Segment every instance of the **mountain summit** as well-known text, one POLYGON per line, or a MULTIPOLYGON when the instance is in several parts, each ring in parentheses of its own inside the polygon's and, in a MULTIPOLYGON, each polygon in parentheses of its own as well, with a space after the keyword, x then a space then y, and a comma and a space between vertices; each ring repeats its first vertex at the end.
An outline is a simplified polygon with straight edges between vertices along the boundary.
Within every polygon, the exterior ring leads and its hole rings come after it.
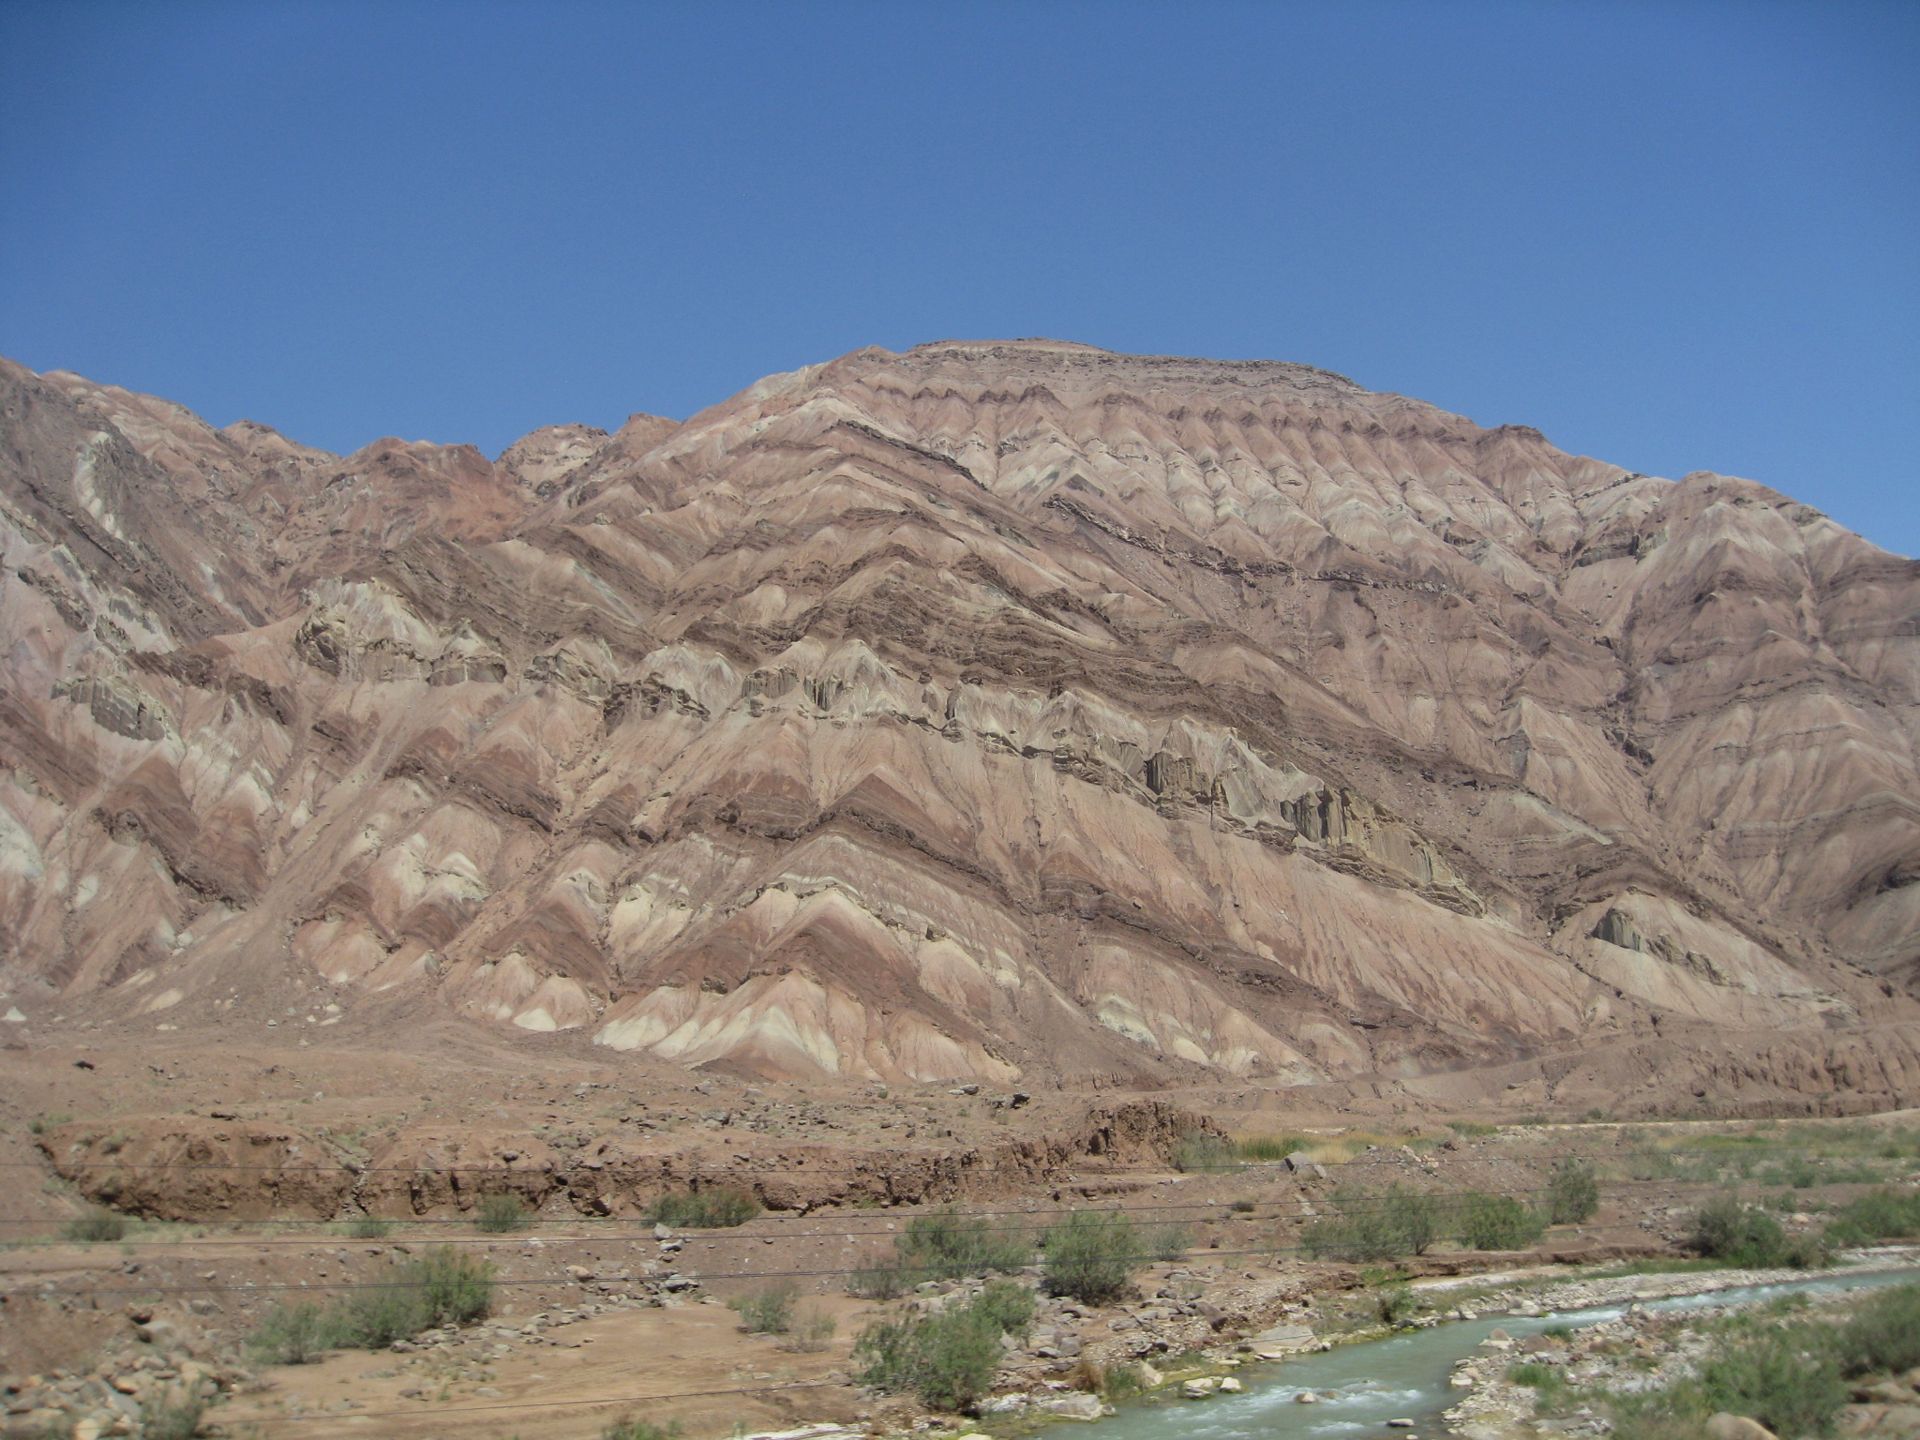
POLYGON ((876 348, 765 381, 681 424, 640 414, 617 431, 548 426, 502 453, 387 440, 335 457, 248 422, 218 430, 169 402, 0 362, 0 984, 29 1024, 253 1025, 318 986, 350 1029, 427 1003, 467 1015, 505 1044, 529 1031, 750 1075, 899 1080, 1500 1087, 1515 1070, 1651 1111, 1681 1093, 1751 1104, 1920 1104, 1920 569, 1762 485, 1704 473, 1674 483, 1561 452, 1527 427, 1493 428, 1302 365, 1129 356, 1054 341, 876 348))

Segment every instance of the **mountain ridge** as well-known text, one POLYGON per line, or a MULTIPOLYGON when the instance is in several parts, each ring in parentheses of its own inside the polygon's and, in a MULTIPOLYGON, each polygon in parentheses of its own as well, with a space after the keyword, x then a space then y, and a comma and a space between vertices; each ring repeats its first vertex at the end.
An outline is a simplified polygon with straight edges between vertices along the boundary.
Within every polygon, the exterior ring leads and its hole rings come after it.
MULTIPOLYGON (((1 365, 9 701, 0 734, 8 767, 3 983, 14 997, 165 1023, 216 1023, 213 992, 312 978, 350 1015, 383 989, 427 992, 475 1019, 749 1073, 928 1079, 1217 1074, 1298 1085, 1427 1076, 1533 1057, 1708 1046, 1728 1030, 1867 1048, 1898 1095, 1920 1075, 1920 884, 1920 571, 1766 486, 1703 472, 1670 482, 1557 451, 1528 426, 1494 428, 1303 365, 1122 356, 1069 342, 943 342, 895 354, 874 348, 767 379, 685 420, 540 427, 489 460, 473 448, 379 440, 344 458, 298 446, 257 424, 217 431, 168 402, 1 365), (88 916, 113 877, 131 887, 121 914, 88 916)), ((1780 1091, 1833 1089, 1818 1065, 1780 1091)))

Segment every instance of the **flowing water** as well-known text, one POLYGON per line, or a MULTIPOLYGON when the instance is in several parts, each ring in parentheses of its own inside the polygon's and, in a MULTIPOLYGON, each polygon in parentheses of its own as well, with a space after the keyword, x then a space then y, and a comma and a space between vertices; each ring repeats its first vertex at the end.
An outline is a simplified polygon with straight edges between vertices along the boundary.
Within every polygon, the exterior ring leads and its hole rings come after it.
MULTIPOLYGON (((1442 1412, 1462 1397, 1447 1384, 1454 1363, 1472 1354, 1498 1328, 1518 1340, 1557 1325, 1581 1327, 1624 1315, 1630 1301, 1601 1307, 1554 1312, 1536 1317, 1503 1316, 1453 1322, 1278 1362, 1244 1366, 1236 1372, 1248 1390, 1191 1402, 1176 1399, 1128 1408, 1095 1426, 1099 1440, 1291 1440, 1296 1437, 1388 1436, 1407 1433, 1384 1428, 1391 1418, 1413 1418, 1416 1434, 1429 1437, 1440 1433, 1442 1412), (1305 1389, 1325 1397, 1317 1404, 1299 1405, 1293 1398, 1305 1389)), ((1913 1280, 1920 1269, 1830 1276, 1640 1302, 1647 1311, 1678 1311, 1764 1300, 1787 1293, 1830 1294, 1913 1280)))

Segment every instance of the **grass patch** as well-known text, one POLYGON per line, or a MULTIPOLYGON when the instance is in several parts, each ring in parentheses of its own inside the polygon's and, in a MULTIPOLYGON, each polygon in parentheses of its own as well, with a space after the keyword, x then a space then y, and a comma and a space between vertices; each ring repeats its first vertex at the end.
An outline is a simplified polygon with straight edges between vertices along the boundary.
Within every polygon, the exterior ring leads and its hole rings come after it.
POLYGON ((717 1187, 710 1189, 671 1192, 655 1199, 645 1216, 653 1222, 679 1228, 698 1229, 737 1227, 757 1216, 762 1208, 758 1200, 749 1193, 736 1187, 717 1187))
POLYGON ((1863 1245, 1886 1240, 1920 1238, 1920 1191, 1898 1191, 1883 1189, 1856 1199, 1840 1209, 1829 1224, 1826 1234, 1829 1243, 1837 1245, 1863 1245))
POLYGON ((678 1440, 682 1433, 680 1425, 676 1422, 664 1425, 634 1417, 623 1417, 602 1428, 600 1440, 678 1440))
POLYGON ((345 1223, 344 1231, 349 1237, 359 1239, 375 1239, 387 1237, 391 1230, 391 1223, 381 1218, 370 1216, 359 1216, 345 1223))
POLYGON ((1241 1139, 1235 1143, 1234 1149, 1239 1158, 1252 1162, 1268 1163, 1280 1161, 1290 1154, 1306 1149, 1306 1142, 1299 1136, 1256 1136, 1241 1139))
POLYGON ((174 1399, 166 1398, 150 1399, 143 1403, 140 1410, 139 1435, 145 1440, 190 1440, 199 1434, 207 1406, 206 1402, 196 1397, 174 1399))

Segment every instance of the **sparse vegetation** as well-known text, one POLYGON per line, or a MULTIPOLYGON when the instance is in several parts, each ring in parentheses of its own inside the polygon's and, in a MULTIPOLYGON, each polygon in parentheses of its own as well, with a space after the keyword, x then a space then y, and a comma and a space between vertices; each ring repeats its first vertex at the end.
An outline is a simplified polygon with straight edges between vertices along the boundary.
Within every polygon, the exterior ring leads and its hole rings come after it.
POLYGON ((1044 1239, 1043 1282, 1049 1294, 1092 1304, 1107 1303, 1124 1291, 1145 1257, 1137 1230, 1125 1215, 1112 1212, 1080 1210, 1048 1230, 1044 1239))
POLYGON ((534 1212, 520 1196, 510 1193, 497 1193, 484 1196, 477 1207, 475 1225, 483 1233, 512 1233, 530 1228, 534 1221, 534 1212))
POLYGON ((249 1349, 265 1364, 306 1364, 333 1348, 378 1350, 436 1326, 469 1324, 485 1317, 491 1309, 493 1269, 490 1263, 442 1246, 391 1271, 391 1277, 325 1309, 311 1302, 279 1307, 269 1314, 249 1339, 249 1349))
POLYGON ((375 1216, 358 1216, 346 1223, 346 1234, 352 1238, 361 1239, 375 1239, 387 1237, 391 1230, 391 1223, 375 1216))
POLYGON ((1304 1249, 1312 1258, 1350 1261, 1382 1261, 1424 1253, 1440 1236, 1440 1216, 1436 1202, 1429 1196, 1395 1184, 1382 1193, 1342 1188, 1331 1199, 1334 1213, 1307 1226, 1302 1237, 1304 1249))
POLYGON ((798 1287, 792 1281, 783 1281, 729 1301, 729 1305, 740 1317, 742 1330, 755 1334, 787 1335, 793 1326, 798 1287))
POLYGON ((837 1331, 837 1323, 831 1315, 815 1307, 803 1307, 796 1312, 782 1345, 783 1349, 803 1353, 815 1353, 825 1350, 831 1343, 837 1331))
POLYGON ((1193 1243, 1192 1234, 1185 1226, 1170 1224, 1146 1232, 1143 1243, 1144 1253, 1154 1259, 1169 1263, 1176 1262, 1184 1258, 1193 1243))
POLYGON ((910 1220, 906 1231, 896 1241, 896 1261, 909 1283, 929 1279, 951 1280, 1018 1270, 1033 1261, 1034 1233, 1023 1228, 996 1227, 984 1216, 961 1216, 949 1207, 910 1220))
POLYGON ((647 1218, 653 1222, 687 1229, 732 1228, 743 1224, 760 1214, 762 1206, 754 1196, 740 1188, 723 1186, 707 1189, 672 1192, 658 1197, 648 1209, 647 1218))
POLYGON ((860 1382, 893 1392, 912 1392, 931 1408, 950 1411, 970 1411, 991 1386, 1003 1356, 1002 1335, 1024 1336, 1031 1324, 1034 1305, 1032 1291, 1010 1280, 990 1281, 970 1303, 934 1313, 870 1325, 857 1340, 854 1354, 865 1362, 860 1382))
POLYGON ((96 1207, 69 1220, 63 1228, 63 1236, 70 1241, 86 1243, 115 1242, 125 1237, 129 1225, 123 1216, 103 1208, 96 1207))

